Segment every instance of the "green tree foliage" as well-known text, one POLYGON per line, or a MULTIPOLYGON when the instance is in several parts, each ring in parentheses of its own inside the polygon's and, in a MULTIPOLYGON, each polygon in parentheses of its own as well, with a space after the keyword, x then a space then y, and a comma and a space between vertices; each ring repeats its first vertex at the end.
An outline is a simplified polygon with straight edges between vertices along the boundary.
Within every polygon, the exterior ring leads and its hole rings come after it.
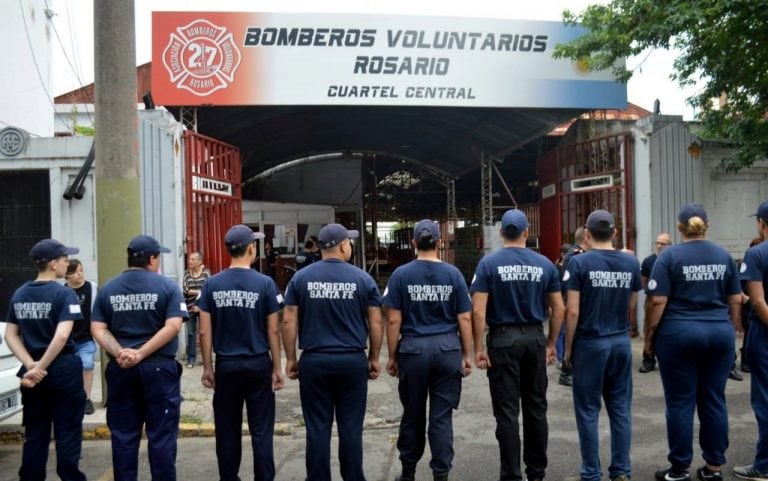
POLYGON ((739 146, 738 152, 723 161, 723 167, 730 172, 750 165, 759 158, 768 156, 768 0, 613 0, 607 5, 590 5, 581 14, 564 11, 564 22, 568 25, 580 25, 586 28, 586 34, 570 43, 557 45, 554 56, 582 62, 592 70, 611 69, 619 80, 626 82, 633 73, 624 66, 623 59, 654 48, 677 48, 682 54, 675 60, 673 77, 683 85, 698 83, 705 89, 688 101, 698 109, 703 129, 701 133, 706 138, 727 141, 739 146), (723 95, 728 99, 724 107, 718 108, 717 98, 723 95))

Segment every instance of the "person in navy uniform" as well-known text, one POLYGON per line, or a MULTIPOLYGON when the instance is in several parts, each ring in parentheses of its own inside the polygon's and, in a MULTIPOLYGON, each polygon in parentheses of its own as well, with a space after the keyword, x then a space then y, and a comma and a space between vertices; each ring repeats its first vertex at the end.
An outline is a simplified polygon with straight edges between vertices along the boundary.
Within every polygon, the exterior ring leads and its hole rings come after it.
POLYGON ((700 419, 699 440, 705 465, 697 470, 699 480, 723 480, 720 466, 726 463, 725 452, 728 446, 728 422, 725 393, 725 386, 734 357, 735 329, 740 329, 741 288, 734 261, 725 249, 705 239, 708 226, 707 213, 701 204, 685 204, 677 216, 682 242, 666 248, 659 254, 647 284, 646 322, 649 335, 645 340, 645 352, 656 355, 664 389, 670 467, 655 473, 657 480, 682 481, 690 479, 689 469, 693 456, 693 417, 696 410, 700 419))
POLYGON ((500 450, 500 480, 522 480, 521 467, 519 424, 520 405, 522 404, 524 439, 523 459, 526 465, 526 477, 531 481, 544 479, 547 462, 548 425, 546 419, 547 403, 546 396, 547 382, 546 365, 555 361, 555 342, 562 325, 564 308, 557 269, 547 258, 527 248, 528 222, 524 212, 512 209, 503 214, 501 232, 504 248, 486 256, 478 264, 470 289, 472 294, 474 347, 477 368, 487 369, 493 410, 497 425, 496 434, 500 450), (549 316, 549 339, 545 338, 542 324, 549 316), (488 324, 487 353, 483 345, 486 323, 488 324))
POLYGON ((296 269, 299 270, 309 265, 318 260, 320 260, 315 257, 315 253, 317 249, 314 242, 311 240, 307 240, 304 245, 304 246, 295 257, 296 269))
MULTIPOLYGON (((663 232, 658 235, 655 242, 655 253, 642 260, 641 267, 641 279, 644 290, 647 287, 647 283, 654 265, 658 256, 666 247, 670 246, 673 242, 669 233, 663 232)), ((648 373, 656 370, 656 360, 654 356, 649 355, 649 353, 643 352, 643 356, 642 363, 639 369, 639 373, 648 373)), ((646 321, 646 329, 644 329, 644 338, 648 338, 647 325, 646 321)))
POLYGON ((457 268, 440 260, 437 254, 440 237, 439 225, 433 221, 425 219, 415 224, 412 245, 417 251, 417 259, 394 270, 385 291, 383 302, 387 309, 387 340, 389 351, 387 370, 391 376, 400 378, 398 389, 403 410, 397 445, 402 465, 401 481, 414 481, 416 465, 423 455, 425 444, 424 428, 427 422, 427 403, 429 403, 429 439, 432 458, 430 465, 436 481, 447 481, 454 454, 453 445, 452 411, 458 408, 463 377, 471 373, 472 326, 471 321, 471 304, 465 280, 457 268))
POLYGON ((566 363, 571 363, 573 375, 573 402, 579 437, 582 461, 579 478, 583 481, 599 481, 601 477, 598 424, 601 402, 604 401, 610 422, 611 434, 611 462, 609 468, 609 478, 613 481, 629 481, 631 474, 630 460, 632 381, 631 364, 630 311, 635 309, 641 285, 640 265, 635 257, 614 249, 612 242, 616 234, 614 218, 607 210, 596 210, 589 215, 586 222, 586 242, 590 248, 587 252, 572 258, 562 279, 567 290, 566 323, 566 363))
POLYGON ((752 310, 747 333, 746 353, 751 375, 751 400, 758 427, 758 437, 755 456, 752 465, 735 467, 733 471, 735 476, 742 479, 763 481, 768 480, 768 351, 766 347, 768 343, 768 290, 768 242, 764 242, 768 237, 768 201, 764 201, 758 208, 755 214, 758 234, 763 241, 750 248, 746 253, 740 267, 740 277, 746 284, 746 293, 750 300, 752 310))
POLYGON ((172 252, 151 236, 139 235, 130 240, 127 249, 127 270, 107 282, 97 295, 92 316, 91 333, 110 358, 105 373, 107 384, 107 424, 111 432, 113 469, 115 481, 135 481, 137 477, 139 447, 143 426, 148 442, 150 472, 153 480, 172 481, 176 479, 175 463, 181 398, 180 389, 181 366, 175 359, 178 349, 178 335, 183 321, 188 317, 186 304, 179 285, 158 273, 161 259, 159 254, 172 252))
MULTIPOLYGON (((575 243, 566 251, 563 257, 559 271, 559 279, 561 279, 566 270, 569 263, 574 257, 587 251, 589 247, 586 242, 586 227, 580 226, 574 232, 575 243)), ((570 365, 562 362, 565 356, 565 323, 563 323, 556 345, 557 360, 560 362, 559 366, 561 371, 558 379, 558 383, 564 386, 571 387, 573 383, 570 365)), ((561 289, 564 301, 566 303, 567 295, 567 290, 564 284, 561 282, 561 289)))
POLYGON ((256 233, 243 224, 230 227, 224 238, 226 248, 232 259, 229 268, 205 281, 199 300, 201 344, 204 367, 202 382, 205 387, 214 388, 213 404, 219 477, 223 481, 237 481, 242 456, 241 439, 243 408, 245 403, 254 457, 254 480, 271 480, 275 478, 273 439, 275 416, 275 392, 283 387, 281 364, 278 313, 282 299, 272 279, 249 268, 257 253, 257 240, 264 238, 264 233, 256 233), (216 351, 216 365, 214 371, 212 355, 216 351))
POLYGON ((348 263, 352 255, 352 240, 360 234, 354 230, 348 230, 339 224, 328 224, 320 230, 318 237, 323 259, 295 273, 286 290, 282 335, 286 354, 286 375, 291 379, 299 379, 300 397, 306 428, 306 459, 307 479, 314 481, 330 481, 330 443, 332 423, 335 415, 339 437, 339 456, 341 476, 345 481, 364 481, 362 431, 366 405, 367 379, 375 379, 380 375, 379 357, 383 334, 383 326, 380 309, 381 299, 376 283, 366 272, 348 263), (301 361, 297 363, 296 344, 297 335, 302 352, 301 361), (370 342, 367 359, 365 351, 368 338, 370 342))
POLYGON ((87 479, 79 468, 82 440, 82 425, 86 398, 83 386, 82 363, 76 353, 71 334, 74 322, 82 320, 80 305, 74 291, 55 281, 64 278, 68 267, 68 256, 79 253, 78 248, 68 247, 54 239, 46 239, 34 244, 29 254, 39 270, 36 279, 23 285, 12 295, 8 312, 5 339, 9 348, 22 364, 20 372, 23 410, 24 442, 21 466, 18 473, 21 480, 45 480, 52 424, 54 432, 57 459, 56 472, 63 481, 83 481, 87 479))

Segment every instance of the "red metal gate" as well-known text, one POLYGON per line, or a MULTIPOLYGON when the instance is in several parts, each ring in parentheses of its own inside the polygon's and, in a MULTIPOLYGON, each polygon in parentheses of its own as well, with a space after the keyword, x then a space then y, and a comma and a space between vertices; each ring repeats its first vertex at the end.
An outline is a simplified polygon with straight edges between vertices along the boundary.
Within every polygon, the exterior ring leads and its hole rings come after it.
POLYGON ((606 209, 614 215, 618 231, 616 247, 635 249, 635 232, 632 188, 633 140, 631 134, 626 133, 591 140, 558 148, 539 160, 539 184, 542 188, 541 217, 550 221, 542 227, 542 253, 554 261, 558 258, 560 244, 574 242, 573 233, 579 226, 583 226, 589 213, 596 209, 606 209))
POLYGON ((184 136, 186 211, 186 253, 198 251, 203 253, 206 265, 214 274, 228 266, 230 260, 223 243, 223 238, 226 232, 231 226, 242 222, 241 165, 239 149, 233 146, 188 130, 184 136))

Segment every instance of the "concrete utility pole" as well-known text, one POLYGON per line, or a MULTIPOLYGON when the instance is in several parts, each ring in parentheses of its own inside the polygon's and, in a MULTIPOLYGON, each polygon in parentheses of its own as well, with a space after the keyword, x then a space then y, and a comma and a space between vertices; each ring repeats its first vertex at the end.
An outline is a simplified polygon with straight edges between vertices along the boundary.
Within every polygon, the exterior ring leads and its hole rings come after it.
MULTIPOLYGON (((139 175, 139 153, 137 115, 134 0, 94 0, 95 90, 95 164, 97 259, 99 280, 102 284, 126 268, 126 247, 130 239, 141 232, 141 197, 139 175)), ((102 349, 102 400, 106 403, 106 383, 103 376, 106 360, 102 349)))

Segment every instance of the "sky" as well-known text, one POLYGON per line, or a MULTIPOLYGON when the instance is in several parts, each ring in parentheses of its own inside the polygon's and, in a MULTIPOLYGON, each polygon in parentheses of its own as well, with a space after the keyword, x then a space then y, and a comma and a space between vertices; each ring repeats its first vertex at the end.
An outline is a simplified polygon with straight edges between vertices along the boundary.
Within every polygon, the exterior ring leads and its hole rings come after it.
MULTIPOLYGON (((530 2, 503 0, 471 0, 466 2, 453 0, 217 0, 134 0, 136 9, 136 48, 137 66, 151 60, 151 11, 192 11, 303 12, 424 15, 561 21, 564 9, 579 12, 592 3, 604 3, 604 0, 538 0, 530 2)), ((53 92, 56 96, 93 82, 93 2, 89 0, 48 0, 48 4, 55 14, 53 21, 59 37, 53 36, 53 92)), ((694 112, 685 99, 697 93, 695 87, 682 88, 668 76, 673 72, 674 51, 653 50, 627 60, 627 66, 636 72, 628 84, 628 100, 651 111, 655 99, 659 98, 662 114, 683 115, 686 120, 693 119, 694 112)))

